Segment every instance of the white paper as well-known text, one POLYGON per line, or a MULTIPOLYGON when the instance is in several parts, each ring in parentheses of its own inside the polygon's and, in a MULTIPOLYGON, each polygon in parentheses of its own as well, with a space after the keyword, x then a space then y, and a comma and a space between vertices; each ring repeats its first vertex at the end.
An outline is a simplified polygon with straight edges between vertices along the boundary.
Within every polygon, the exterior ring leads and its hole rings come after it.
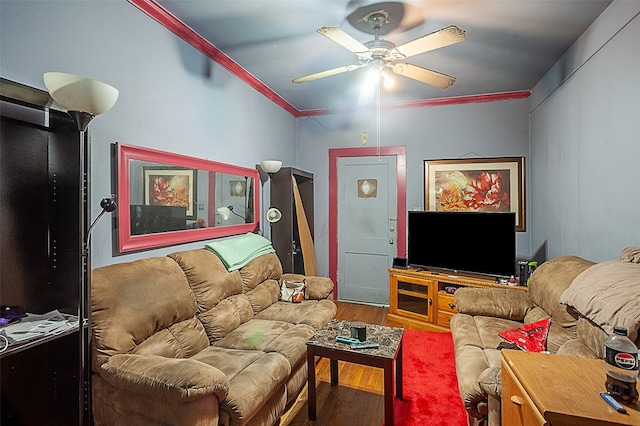
POLYGON ((59 311, 55 310, 41 315, 28 313, 22 318, 20 322, 6 326, 2 330, 11 343, 18 343, 33 339, 56 335, 64 332, 70 329, 78 327, 78 321, 76 316, 64 316, 59 311))

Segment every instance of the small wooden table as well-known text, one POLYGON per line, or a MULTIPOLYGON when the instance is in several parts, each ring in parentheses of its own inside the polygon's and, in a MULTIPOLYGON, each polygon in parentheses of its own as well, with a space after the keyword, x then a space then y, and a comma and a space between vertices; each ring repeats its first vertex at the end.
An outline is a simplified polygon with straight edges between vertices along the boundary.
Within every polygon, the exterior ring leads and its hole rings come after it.
POLYGON ((402 399, 402 347, 403 329, 374 325, 367 325, 367 342, 375 342, 379 343, 379 348, 352 350, 348 344, 335 342, 338 335, 350 337, 350 323, 345 321, 333 320, 315 334, 307 343, 308 385, 308 414, 310 420, 316 420, 316 393, 315 356, 330 358, 331 386, 338 386, 338 360, 376 367, 384 369, 384 401, 385 425, 390 426, 394 425, 393 399, 394 393, 394 365, 395 367, 395 393, 397 398, 402 399))
POLYGON ((640 404, 626 405, 627 414, 618 413, 601 398, 600 392, 605 392, 605 366, 603 360, 566 356, 533 353, 511 350, 502 350, 502 424, 511 426, 524 425, 551 425, 555 426, 574 425, 588 426, 603 425, 640 425, 640 404))

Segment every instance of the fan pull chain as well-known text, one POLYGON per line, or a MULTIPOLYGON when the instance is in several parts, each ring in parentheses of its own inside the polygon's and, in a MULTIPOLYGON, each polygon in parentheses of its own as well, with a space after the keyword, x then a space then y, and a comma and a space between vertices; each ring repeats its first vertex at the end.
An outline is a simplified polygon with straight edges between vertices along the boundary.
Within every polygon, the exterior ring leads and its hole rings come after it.
POLYGON ((378 161, 381 162, 380 155, 380 139, 381 141, 380 132, 380 127, 381 129, 380 120, 381 117, 380 112, 381 107, 380 105, 381 87, 380 89, 381 82, 381 78, 379 78, 376 87, 376 123, 377 145, 377 151, 378 161))

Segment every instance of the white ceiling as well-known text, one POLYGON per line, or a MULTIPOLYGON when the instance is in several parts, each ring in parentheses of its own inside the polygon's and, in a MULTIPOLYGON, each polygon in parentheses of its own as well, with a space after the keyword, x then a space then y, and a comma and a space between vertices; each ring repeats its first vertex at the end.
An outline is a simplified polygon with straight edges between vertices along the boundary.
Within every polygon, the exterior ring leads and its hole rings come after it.
MULTIPOLYGON (((407 0, 404 7, 398 3, 387 7, 392 10, 404 10, 405 17, 390 16, 390 20, 401 27, 380 37, 398 45, 450 25, 455 25, 466 31, 466 41, 407 58, 406 62, 456 77, 456 83, 446 89, 439 89, 405 77, 394 76, 396 83, 393 89, 381 92, 382 104, 392 104, 446 98, 531 90, 545 73, 612 1, 605 0, 407 0), (413 27, 405 31, 402 27, 413 27)), ((375 36, 354 28, 346 18, 361 7, 369 7, 377 1, 346 0, 144 0, 160 5, 298 110, 352 108, 358 105, 361 87, 365 73, 363 69, 301 84, 292 84, 291 79, 346 65, 358 64, 354 54, 319 33, 315 30, 324 26, 337 26, 361 42, 373 40, 375 36)))

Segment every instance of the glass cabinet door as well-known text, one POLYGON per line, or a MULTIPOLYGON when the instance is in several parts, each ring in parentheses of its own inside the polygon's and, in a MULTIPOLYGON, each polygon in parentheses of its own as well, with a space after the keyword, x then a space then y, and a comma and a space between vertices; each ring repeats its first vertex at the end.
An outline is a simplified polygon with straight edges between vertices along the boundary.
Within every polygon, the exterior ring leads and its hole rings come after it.
POLYGON ((393 275, 391 281, 391 289, 395 296, 397 303, 392 307, 393 313, 400 313, 405 316, 414 318, 429 322, 433 320, 433 289, 437 287, 434 281, 419 279, 407 276, 397 275, 393 275))

